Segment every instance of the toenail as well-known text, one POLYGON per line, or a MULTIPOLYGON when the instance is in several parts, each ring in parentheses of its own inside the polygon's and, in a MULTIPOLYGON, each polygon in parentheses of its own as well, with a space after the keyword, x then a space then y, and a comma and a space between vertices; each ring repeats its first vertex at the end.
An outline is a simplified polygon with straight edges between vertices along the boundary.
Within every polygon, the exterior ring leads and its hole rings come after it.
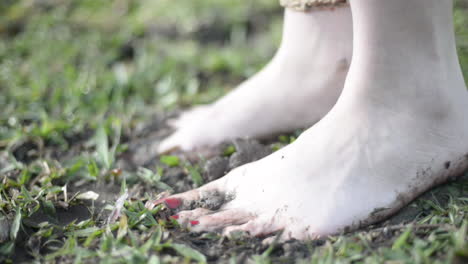
POLYGON ((171 216, 169 217, 176 220, 179 219, 179 216, 177 215, 173 215, 171 216))
POLYGON ((181 204, 181 200, 176 198, 167 198, 169 199, 165 199, 165 203, 170 209, 174 209, 179 207, 181 204))
POLYGON ((191 226, 195 226, 199 224, 199 221, 195 220, 194 221, 190 221, 191 226))

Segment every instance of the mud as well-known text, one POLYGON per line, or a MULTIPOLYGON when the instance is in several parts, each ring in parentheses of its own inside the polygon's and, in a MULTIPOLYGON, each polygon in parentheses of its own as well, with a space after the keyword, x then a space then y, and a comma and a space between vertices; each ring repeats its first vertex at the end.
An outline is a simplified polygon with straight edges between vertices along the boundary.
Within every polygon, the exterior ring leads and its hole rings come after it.
POLYGON ((229 167, 230 162, 229 158, 223 157, 216 157, 207 161, 203 168, 204 172, 203 176, 205 181, 208 182, 215 180, 224 176, 229 170, 230 165, 229 167))
POLYGON ((82 204, 78 204, 65 208, 57 207, 55 213, 48 212, 45 210, 41 209, 30 217, 25 219, 23 223, 30 227, 38 228, 39 224, 44 222, 48 222, 55 225, 63 227, 75 221, 80 222, 89 219, 91 215, 90 211, 86 205, 82 204))
MULTIPOLYGON (((99 199, 93 202, 79 201, 62 208, 57 204, 53 213, 42 210, 24 221, 25 229, 21 231, 21 236, 18 240, 16 252, 18 261, 24 261, 31 258, 28 252, 45 252, 40 249, 45 241, 39 241, 33 235, 39 223, 48 221, 60 229, 73 221, 77 222, 92 218, 100 225, 104 225, 110 211, 103 208, 107 205, 113 205, 120 194, 120 182, 116 179, 94 184, 79 185, 72 182, 69 186, 70 194, 91 190, 99 194, 99 199)), ((171 167, 160 163, 153 147, 171 130, 163 123, 167 116, 159 116, 151 123, 137 127, 124 137, 130 149, 118 157, 117 167, 123 171, 121 175, 126 175, 142 165, 155 172, 160 168, 165 169, 160 181, 170 186, 175 193, 191 190, 196 187, 189 173, 183 166, 171 167)), ((209 233, 193 234, 182 228, 167 226, 167 239, 171 239, 175 242, 185 244, 203 253, 210 263, 228 263, 232 256, 236 256, 236 263, 245 263, 252 260, 252 256, 263 254, 269 247, 261 243, 264 237, 252 238, 241 235, 228 238, 223 238, 216 234, 209 233)), ((406 206, 391 218, 363 229, 346 234, 351 236, 356 232, 364 232, 371 236, 370 249, 388 244, 401 234, 405 224, 412 223, 430 214, 432 209, 424 205, 423 200, 428 200, 443 207, 449 202, 450 196, 455 198, 468 196, 468 190, 455 189, 450 185, 444 185, 423 195, 415 201, 406 206)), ((221 152, 208 160, 200 159, 191 164, 200 168, 204 183, 220 178, 236 167, 260 159, 272 152, 273 141, 239 140, 223 143, 218 149, 224 149, 228 146, 233 145, 235 153, 225 153, 221 152)), ((293 263, 300 259, 310 257, 314 250, 324 247, 327 239, 304 242, 293 240, 278 244, 269 249, 273 263, 293 263)), ((154 197, 163 190, 137 180, 128 182, 130 200, 139 200, 144 203, 149 195, 154 197)), ((199 207, 215 210, 234 197, 217 193, 203 197, 200 201, 187 205, 185 209, 199 207)), ((24 155, 37 150, 37 144, 23 144, 16 152, 30 162, 34 155, 24 155)), ((154 218, 166 221, 173 212, 167 209, 160 211, 154 218)), ((79 141, 70 148, 78 150, 83 148, 84 141, 79 141)), ((8 159, 0 154, 0 164, 7 165, 8 159)), ((1 220, 0 225, 7 228, 10 220, 1 220)), ((458 181, 468 181, 468 175, 464 175, 458 181)), ((177 255, 171 251, 165 251, 160 254, 177 255)), ((378 214, 387 209, 383 208, 373 213, 378 214)), ((64 234, 56 233, 59 240, 64 234)), ((7 235, 0 233, 0 240, 7 235)), ((62 156, 62 163, 68 156, 62 156)), ((54 152, 46 147, 46 151, 54 152)))
POLYGON ((209 193, 205 193, 205 195, 203 198, 202 196, 200 200, 190 203, 186 208, 183 209, 203 208, 211 210, 216 210, 220 209, 220 207, 228 201, 227 197, 223 194, 219 192, 211 192, 209 193))
POLYGON ((27 164, 39 158, 40 156, 40 151, 41 147, 39 143, 31 140, 30 141, 26 141, 13 147, 12 149, 12 153, 16 160, 23 162, 27 164))
POLYGON ((174 131, 167 124, 167 120, 177 116, 178 112, 172 112, 168 114, 156 114, 152 115, 149 123, 137 125, 127 136, 127 142, 131 142, 127 151, 121 155, 116 165, 121 168, 130 170, 135 169, 138 167, 149 167, 153 165, 158 156, 157 149, 161 141, 174 131))
POLYGON ((444 163, 444 165, 445 169, 449 169, 451 164, 450 161, 448 161, 444 163))
POLYGON ((2 214, 0 214, 0 243, 4 243, 4 242, 8 241, 9 237, 10 224, 12 220, 11 217, 6 216, 2 214))
MULTIPOLYGON (((423 200, 430 201, 443 207, 448 205, 450 194, 453 198, 468 196, 468 190, 458 190, 456 193, 450 185, 444 185, 424 194, 413 202, 404 207, 391 217, 382 222, 368 226, 362 229, 347 234, 352 236, 354 232, 366 232, 374 238, 369 248, 376 248, 389 243, 400 235, 406 224, 413 223, 431 213, 431 209, 426 206, 421 206, 423 200)), ((238 264, 251 260, 252 255, 263 253, 267 248, 262 242, 263 238, 250 238, 243 235, 231 238, 206 239, 206 234, 193 234, 185 232, 185 230, 171 230, 171 236, 182 243, 190 245, 206 255, 209 261, 213 263, 227 263, 231 256, 236 255, 238 264)), ((206 161, 198 160, 197 164, 203 169, 202 173, 205 183, 220 178, 236 167, 262 158, 272 152, 272 144, 276 142, 271 140, 261 142, 254 140, 237 139, 230 142, 226 142, 219 148, 224 149, 230 145, 234 146, 235 152, 229 156, 223 155, 222 152, 206 161)), ((325 244, 325 240, 318 240, 310 242, 292 240, 284 243, 276 244, 270 254, 275 263, 292 263, 311 256, 314 249, 321 247, 325 244)), ((163 178, 177 192, 185 191, 195 187, 185 171, 177 168, 169 168, 163 178)), ((199 203, 189 205, 189 207, 200 207, 215 210, 224 202, 229 199, 218 193, 209 199, 202 199, 199 203)), ((460 181, 468 181, 468 174, 458 179, 460 181)), ((382 210, 374 213, 379 214, 388 209, 382 208, 382 210)))
POLYGON ((231 170, 244 164, 258 160, 272 153, 272 148, 261 144, 255 140, 236 139, 232 141, 232 143, 237 151, 233 154, 232 154, 229 160, 229 164, 228 168, 231 170))

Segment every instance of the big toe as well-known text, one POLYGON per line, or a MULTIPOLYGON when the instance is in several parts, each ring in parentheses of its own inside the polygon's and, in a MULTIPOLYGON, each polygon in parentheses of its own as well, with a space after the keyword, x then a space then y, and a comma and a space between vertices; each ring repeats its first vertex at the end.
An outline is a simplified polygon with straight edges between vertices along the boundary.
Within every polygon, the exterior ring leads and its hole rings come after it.
POLYGON ((216 231, 221 230, 227 226, 236 225, 240 225, 246 223, 255 217, 253 214, 245 210, 239 209, 229 209, 225 210, 222 210, 212 214, 205 215, 190 221, 191 230, 192 232, 211 231, 216 231))
POLYGON ((225 177, 217 180, 203 186, 199 188, 182 193, 169 196, 158 199, 154 201, 148 201, 147 207, 151 208, 159 204, 165 204, 169 208, 175 211, 186 210, 190 210, 198 208, 203 208, 211 210, 217 210, 221 208, 229 199, 225 187, 225 177))

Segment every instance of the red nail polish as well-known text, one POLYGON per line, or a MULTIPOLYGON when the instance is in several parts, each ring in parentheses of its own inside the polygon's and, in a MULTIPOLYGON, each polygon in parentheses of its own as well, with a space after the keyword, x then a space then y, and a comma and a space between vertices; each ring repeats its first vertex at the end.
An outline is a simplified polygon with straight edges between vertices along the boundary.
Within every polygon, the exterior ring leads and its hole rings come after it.
POLYGON ((195 220, 194 221, 190 221, 190 224, 193 226, 195 226, 199 224, 199 221, 195 220))
POLYGON ((165 198, 165 203, 170 209, 174 209, 179 207, 181 204, 181 200, 176 198, 167 198, 166 200, 165 198))
POLYGON ((171 216, 169 217, 176 220, 179 219, 179 216, 177 215, 173 215, 171 216))

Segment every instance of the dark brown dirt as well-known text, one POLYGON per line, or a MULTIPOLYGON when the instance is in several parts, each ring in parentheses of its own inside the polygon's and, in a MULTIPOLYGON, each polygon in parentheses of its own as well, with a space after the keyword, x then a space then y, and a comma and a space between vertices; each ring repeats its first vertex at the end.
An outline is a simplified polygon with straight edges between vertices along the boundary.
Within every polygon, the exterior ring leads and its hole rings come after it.
MULTIPOLYGON (((209 261, 219 263, 227 262, 232 255, 236 255, 241 263, 246 261, 251 255, 263 253, 268 247, 261 244, 262 238, 254 238, 242 237, 231 240, 226 238, 212 240, 204 238, 206 234, 192 234, 185 231, 176 229, 171 231, 171 235, 175 240, 192 246, 207 256, 209 261)), ((373 232, 375 248, 391 241, 402 232, 400 226, 415 221, 430 214, 430 208, 419 206, 421 199, 429 200, 443 207, 447 205, 449 198, 449 193, 453 197, 459 197, 468 195, 468 191, 455 193, 450 186, 444 185, 426 193, 414 202, 406 206, 388 220, 365 228, 366 232, 373 232)), ((207 182, 220 178, 233 169, 244 164, 257 160, 271 153, 273 141, 269 140, 264 142, 253 140, 238 139, 222 144, 222 148, 232 144, 237 151, 228 157, 219 154, 205 161, 200 160, 196 161, 203 170, 203 179, 207 182)), ((326 241, 320 240, 309 242, 302 242, 294 240, 276 245, 271 253, 275 263, 292 263, 300 259, 309 257, 314 248, 322 246, 326 241)), ((175 192, 182 192, 195 187, 189 175, 179 168, 169 168, 162 179, 173 187, 175 192)), ((225 198, 215 194, 216 199, 210 202, 212 206, 211 209, 216 209, 225 198)), ((468 180, 467 176, 459 180, 468 180)))
MULTIPOLYGON (((120 191, 120 186, 115 179, 107 182, 91 185, 70 187, 70 194, 83 190, 92 190, 100 194, 99 200, 93 203, 83 202, 71 205, 66 208, 57 208, 53 216, 48 212, 40 211, 24 222, 26 228, 22 233, 16 254, 18 262, 29 259, 28 254, 39 242, 30 237, 38 224, 44 221, 48 221, 58 226, 64 226, 73 221, 80 221, 91 218, 95 219, 99 223, 104 224, 109 212, 102 210, 106 204, 114 204, 120 191)), ((155 172, 158 167, 165 168, 161 180, 172 188, 175 193, 186 191, 196 187, 188 171, 181 166, 172 168, 159 162, 157 156, 151 147, 156 145, 162 137, 171 131, 164 124, 165 117, 159 117, 147 127, 142 126, 126 137, 130 146, 130 150, 120 156, 116 166, 123 170, 122 176, 126 171, 134 171, 138 167, 144 165, 155 172)), ((175 242, 185 244, 203 253, 211 263, 227 263, 232 256, 236 256, 239 263, 245 263, 252 255, 261 254, 269 247, 261 243, 263 238, 250 238, 243 236, 235 237, 230 239, 221 238, 217 235, 199 234, 190 233, 183 229, 174 227, 169 229, 169 238, 175 242)), ((443 207, 449 202, 449 194, 453 197, 468 196, 468 190, 454 192, 450 186, 445 185, 423 195, 416 201, 405 207, 398 213, 384 222, 365 228, 365 231, 371 233, 374 238, 370 246, 375 248, 391 241, 400 234, 401 229, 393 227, 412 222, 431 213, 430 209, 420 205, 422 199, 430 200, 443 207)), ((238 139, 231 142, 225 142, 220 149, 232 144, 237 151, 229 156, 219 154, 207 160, 200 159, 191 165, 202 168, 202 176, 205 183, 221 177, 233 169, 246 163, 260 159, 272 152, 272 141, 262 142, 254 140, 246 140, 238 139)), ((302 242, 293 240, 275 245, 270 254, 275 263, 292 263, 300 259, 310 257, 313 250, 323 245, 325 240, 302 242)), ((152 195, 161 191, 141 182, 129 183, 129 199, 145 201, 145 193, 152 195)), ((214 195, 202 202, 203 206, 215 210, 221 206, 228 199, 222 195, 214 195)), ((37 149, 37 144, 26 144, 20 147, 22 153, 29 153, 37 149)), ((163 211, 157 215, 156 219, 167 219, 171 212, 163 211)), ((32 155, 21 154, 28 160, 32 155)), ((468 180, 467 175, 459 180, 468 180)), ((182 161, 189 160, 182 155, 182 161)), ((198 206, 201 204, 193 204, 189 206, 198 206)), ((165 252, 170 255, 175 252, 165 252)), ((72 146, 73 149, 81 146, 72 146)), ((0 165, 2 160, 0 155, 0 165)))

